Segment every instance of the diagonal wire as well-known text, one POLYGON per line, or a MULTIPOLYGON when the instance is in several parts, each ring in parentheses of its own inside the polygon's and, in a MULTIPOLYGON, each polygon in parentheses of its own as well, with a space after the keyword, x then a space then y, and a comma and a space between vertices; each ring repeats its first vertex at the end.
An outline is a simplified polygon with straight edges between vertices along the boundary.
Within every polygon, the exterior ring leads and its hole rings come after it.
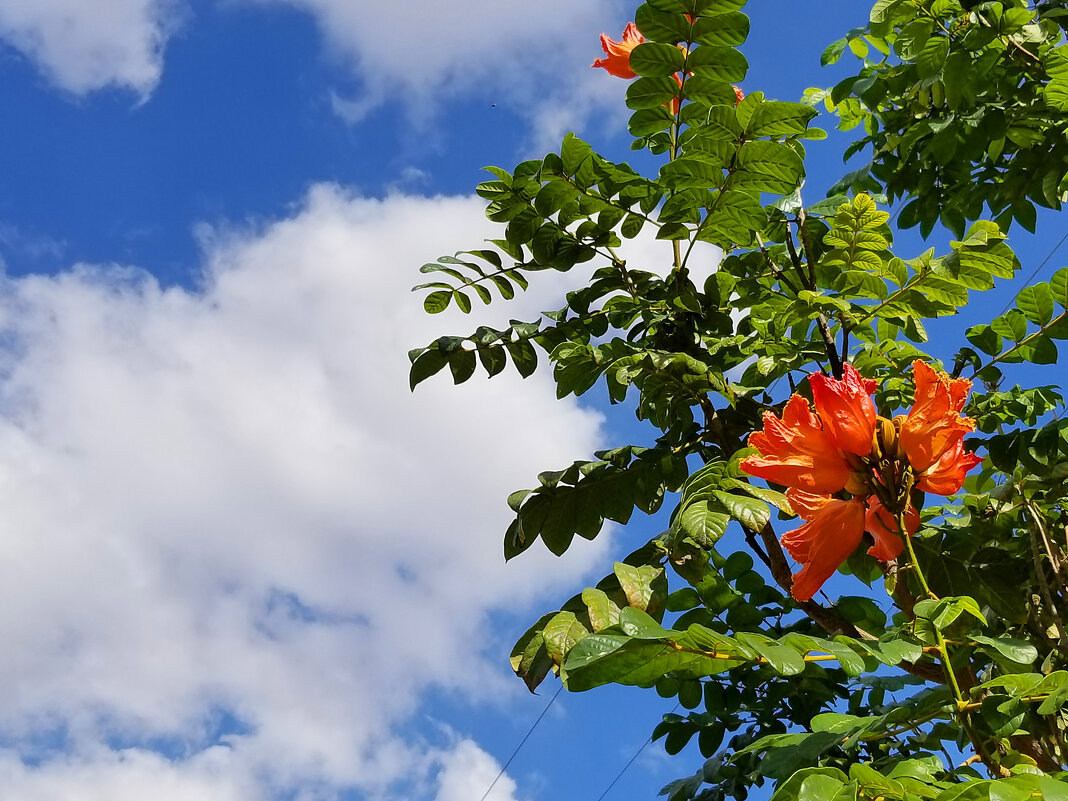
POLYGON ((543 718, 557 698, 563 688, 562 683, 557 689, 556 693, 552 697, 504 764, 495 778, 482 796, 480 801, 484 801, 493 789, 543 718))
POLYGON ((1024 286, 1012 297, 1001 311, 998 316, 1003 315, 1012 305, 1020 294, 1041 271, 1059 249, 1068 239, 1068 232, 1066 232, 1059 241, 1029 276, 1024 283, 1024 286))
MULTIPOLYGON (((597 799, 597 801, 601 801, 605 798, 620 779, 635 761, 638 757, 652 741, 651 737, 644 741, 638 749, 627 762, 597 799)), ((676 704, 672 710, 671 714, 678 710, 680 704, 676 704)))

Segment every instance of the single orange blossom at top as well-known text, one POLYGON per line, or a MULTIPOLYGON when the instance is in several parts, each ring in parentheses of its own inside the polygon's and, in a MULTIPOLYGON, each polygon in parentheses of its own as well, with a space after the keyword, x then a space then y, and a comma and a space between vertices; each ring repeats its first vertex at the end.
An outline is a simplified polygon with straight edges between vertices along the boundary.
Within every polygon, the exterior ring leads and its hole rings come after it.
POLYGON ((622 40, 618 42, 613 40, 606 34, 602 33, 600 38, 602 47, 607 57, 595 60, 591 66, 602 68, 614 76, 626 79, 637 77, 637 73, 632 70, 629 63, 631 51, 645 40, 634 23, 629 21, 622 34, 622 40))

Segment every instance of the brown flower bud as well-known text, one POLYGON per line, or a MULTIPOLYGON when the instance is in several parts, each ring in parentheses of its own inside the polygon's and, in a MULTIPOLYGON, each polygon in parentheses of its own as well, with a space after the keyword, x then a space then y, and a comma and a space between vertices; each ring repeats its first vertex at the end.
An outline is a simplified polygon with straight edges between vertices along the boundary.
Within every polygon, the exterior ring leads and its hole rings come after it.
POLYGON ((894 459, 898 459, 898 431, 893 421, 883 417, 878 417, 875 434, 877 449, 880 454, 885 458, 894 459))

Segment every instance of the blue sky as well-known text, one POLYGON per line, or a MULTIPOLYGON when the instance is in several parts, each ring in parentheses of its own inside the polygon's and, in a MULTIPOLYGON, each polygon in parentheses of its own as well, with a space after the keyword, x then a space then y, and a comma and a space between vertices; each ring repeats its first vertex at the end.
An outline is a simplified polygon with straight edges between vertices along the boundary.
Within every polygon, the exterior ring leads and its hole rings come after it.
MULTIPOLYGON (((622 82, 590 68, 602 30, 617 36, 633 10, 617 0, 509 4, 478 0, 377 4, 342 0, 0 0, 0 231, 0 583, 5 589, 0 666, 0 783, 7 798, 127 801, 391 799, 477 801, 556 687, 531 698, 507 670, 506 652, 529 622, 607 570, 612 557, 655 532, 655 521, 576 549, 561 561, 534 550, 505 567, 500 558, 508 492, 531 484, 537 471, 563 465, 640 432, 608 410, 557 401, 546 376, 407 388, 405 351, 442 333, 473 330, 472 318, 423 316, 414 285, 419 264, 495 236, 472 192, 481 167, 540 155, 574 129, 611 157, 628 159, 622 82)), ((607 689, 575 697, 561 696, 489 797, 495 801, 597 798, 671 704, 648 692, 607 689)), ((789 100, 845 72, 819 71, 818 53, 865 14, 856 0, 824 0, 814 8, 755 1, 746 88, 789 100)), ((700 765, 699 754, 667 759, 659 745, 648 748, 608 798, 641 799, 700 765)), ((514 306, 479 312, 479 322, 528 317, 557 304, 571 277, 540 277, 514 306)), ((811 145, 810 196, 839 175, 840 137, 811 145)), ((633 258, 659 259, 663 243, 636 243, 633 258)), ((1048 245, 1026 241, 1020 252, 1043 256, 1048 245)))

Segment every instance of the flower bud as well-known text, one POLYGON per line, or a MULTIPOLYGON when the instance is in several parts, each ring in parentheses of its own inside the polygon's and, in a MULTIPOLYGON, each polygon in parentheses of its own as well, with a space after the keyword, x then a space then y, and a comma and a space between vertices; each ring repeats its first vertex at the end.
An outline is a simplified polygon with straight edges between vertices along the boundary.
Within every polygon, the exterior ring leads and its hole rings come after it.
POLYGON ((867 481, 867 472, 851 472, 848 478, 844 489, 855 497, 858 497, 870 495, 870 490, 867 481))
POLYGON ((876 449, 884 458, 893 459, 898 459, 897 447, 898 439, 898 431, 893 421, 883 417, 879 417, 877 423, 875 434, 876 444, 876 449))

